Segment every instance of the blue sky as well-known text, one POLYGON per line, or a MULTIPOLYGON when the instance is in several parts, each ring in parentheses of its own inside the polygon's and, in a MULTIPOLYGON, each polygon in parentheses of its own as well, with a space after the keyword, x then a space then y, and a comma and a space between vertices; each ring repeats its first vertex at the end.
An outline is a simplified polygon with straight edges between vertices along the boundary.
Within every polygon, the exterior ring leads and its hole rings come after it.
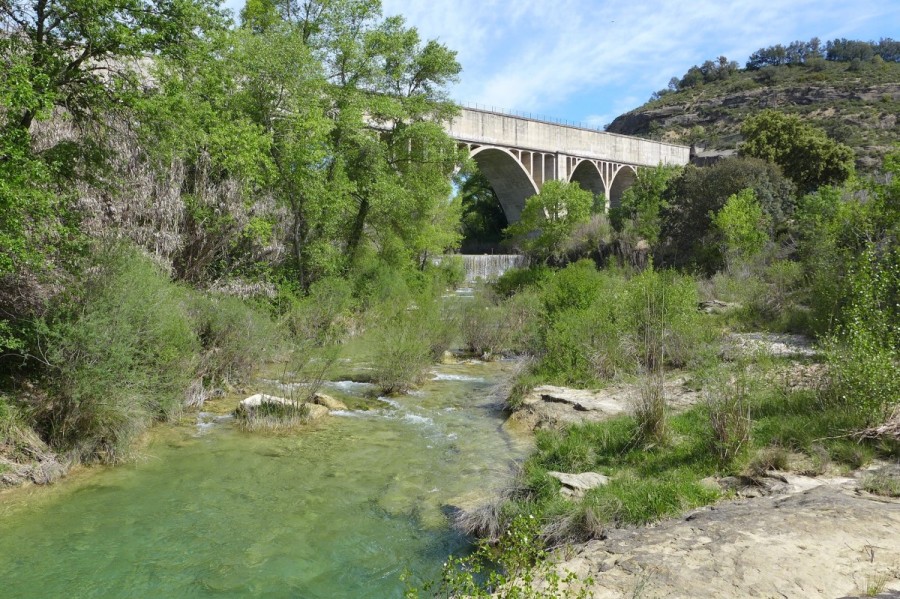
MULTIPOLYGON (((746 0, 739 2, 699 0, 613 2, 605 0, 382 0, 385 15, 403 14, 425 39, 435 38, 457 52, 464 72, 450 93, 456 101, 540 114, 598 126, 645 102, 653 91, 664 88, 672 76, 680 76, 692 65, 723 55, 743 65, 750 53, 761 47, 817 36, 824 41, 838 37, 869 40, 900 35, 900 0, 746 0)), ((244 0, 226 0, 225 5, 237 13, 244 0)))

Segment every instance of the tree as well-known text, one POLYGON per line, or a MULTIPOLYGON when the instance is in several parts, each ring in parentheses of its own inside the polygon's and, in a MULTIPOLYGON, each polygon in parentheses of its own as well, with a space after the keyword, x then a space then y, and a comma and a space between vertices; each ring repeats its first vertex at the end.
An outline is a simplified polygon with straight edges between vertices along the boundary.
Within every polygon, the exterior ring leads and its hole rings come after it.
POLYGON ((175 56, 183 52, 208 31, 223 26, 224 19, 211 0, 9 0, 0 2, 0 20, 5 28, 0 37, 0 216, 0 240, 13 251, 0 260, 0 276, 12 273, 20 268, 35 269, 42 263, 60 267, 70 258, 61 255, 61 247, 79 235, 72 191, 74 180, 96 182, 108 164, 109 148, 104 145, 103 133, 110 122, 109 114, 132 106, 143 91, 144 61, 149 56, 175 56), (74 130, 43 137, 40 144, 33 143, 33 124, 55 117, 68 120, 74 130))
POLYGON ((773 238, 782 233, 789 225, 794 208, 796 188, 781 172, 780 167, 756 158, 736 157, 722 160, 709 167, 686 166, 680 175, 670 180, 664 195, 665 205, 662 210, 659 255, 667 264, 683 266, 692 265, 711 273, 722 267, 722 256, 715 239, 711 238, 712 228, 712 215, 721 210, 730 196, 748 188, 753 189, 757 200, 771 223, 769 234, 773 238))
POLYGON ((656 167, 639 169, 634 184, 624 192, 620 206, 610 211, 610 220, 617 231, 622 232, 627 228, 652 245, 656 244, 659 239, 661 224, 660 218, 661 210, 667 206, 664 194, 670 180, 679 175, 681 167, 667 166, 661 164, 656 167))
POLYGON ((462 251, 469 249, 476 251, 486 244, 499 244, 503 237, 503 231, 509 224, 498 198, 486 178, 480 171, 474 170, 474 172, 462 174, 463 180, 458 191, 462 207, 462 251))
POLYGON ((746 120, 740 129, 745 141, 740 147, 740 154, 770 161, 780 166, 786 176, 794 182, 800 192, 804 193, 813 191, 822 185, 840 185, 854 173, 854 154, 850 148, 827 137, 823 130, 807 124, 798 116, 785 114, 772 110, 766 110, 746 120))
POLYGON ((729 267, 754 258, 764 247, 769 239, 768 232, 769 227, 768 218, 757 200, 753 189, 748 188, 728 197, 723 207, 712 218, 712 225, 721 238, 722 249, 729 267))
POLYGON ((583 190, 578 184, 553 180, 545 182, 540 193, 527 199, 519 221, 507 228, 507 235, 518 238, 525 249, 537 258, 544 261, 559 257, 563 243, 572 232, 576 225, 588 221, 594 196, 588 191, 583 190))

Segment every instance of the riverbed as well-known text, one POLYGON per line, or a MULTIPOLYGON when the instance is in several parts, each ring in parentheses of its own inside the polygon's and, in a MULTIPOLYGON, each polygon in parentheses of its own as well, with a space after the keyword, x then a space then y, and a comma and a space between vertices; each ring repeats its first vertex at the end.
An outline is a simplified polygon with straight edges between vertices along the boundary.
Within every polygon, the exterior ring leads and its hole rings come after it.
POLYGON ((340 411, 321 422, 285 435, 241 432, 228 417, 205 412, 176 426, 159 425, 135 462, 115 467, 90 469, 49 488, 36 488, 0 496, 0 595, 5 598, 58 597, 402 597, 401 573, 408 569, 418 581, 435 578, 448 555, 467 552, 470 542, 449 527, 447 505, 472 492, 487 492, 508 480, 511 471, 529 450, 529 439, 506 434, 496 386, 512 370, 512 363, 471 363, 435 366, 428 382, 415 392, 397 397, 379 398, 367 384, 344 381, 327 382, 323 391, 364 409, 340 411))

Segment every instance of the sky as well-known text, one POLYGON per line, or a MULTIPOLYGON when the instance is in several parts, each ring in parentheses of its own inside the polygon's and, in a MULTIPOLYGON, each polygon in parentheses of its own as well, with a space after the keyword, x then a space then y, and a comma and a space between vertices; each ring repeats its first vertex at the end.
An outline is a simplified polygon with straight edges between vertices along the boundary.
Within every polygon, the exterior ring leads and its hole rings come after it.
MULTIPOLYGON (((633 1, 583 0, 382 0, 385 15, 403 14, 408 24, 417 28, 423 40, 436 39, 457 52, 464 71, 449 93, 456 102, 507 111, 515 111, 599 127, 647 101, 653 92, 666 87, 672 76, 681 76, 692 66, 723 55, 743 66, 750 54, 761 47, 818 37, 823 41, 836 38, 871 40, 900 36, 900 0, 746 0, 735 2, 720 0, 633 1)), ((225 5, 237 14, 244 0, 225 0, 225 5)))

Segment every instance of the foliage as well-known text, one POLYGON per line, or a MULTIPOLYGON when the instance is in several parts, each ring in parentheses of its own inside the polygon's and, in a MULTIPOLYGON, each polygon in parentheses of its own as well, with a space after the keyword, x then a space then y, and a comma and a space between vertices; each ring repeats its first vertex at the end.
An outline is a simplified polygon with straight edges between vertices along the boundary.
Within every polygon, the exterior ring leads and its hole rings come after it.
POLYGON ((658 253, 666 264, 677 266, 692 265, 712 274, 723 265, 723 258, 712 238, 712 216, 723 208, 729 197, 746 189, 752 189, 758 202, 767 216, 773 229, 768 235, 775 237, 774 233, 787 226, 788 220, 794 209, 794 185, 782 175, 778 167, 755 158, 731 158, 722 160, 712 166, 703 168, 687 166, 681 175, 671 180, 666 192, 668 206, 662 212, 661 246, 658 253))
POLYGON ((740 147, 741 154, 767 160, 780 166, 785 174, 801 192, 810 192, 824 185, 840 185, 854 173, 854 154, 850 148, 828 138, 824 131, 806 123, 798 116, 781 113, 773 110, 766 110, 745 120, 741 130, 745 142, 740 147))
POLYGON ((383 394, 396 394, 406 392, 423 381, 428 367, 447 350, 448 334, 456 335, 454 322, 449 320, 449 314, 442 310, 438 299, 425 295, 405 299, 395 299, 382 305, 377 309, 371 337, 374 348, 371 360, 373 381, 383 394))
POLYGON ((582 261, 557 272, 544 286, 541 296, 547 316, 536 371, 552 380, 573 384, 588 385, 626 373, 655 368, 663 363, 674 366, 683 366, 701 356, 709 339, 699 324, 696 287, 690 278, 650 268, 630 279, 608 271, 597 271, 591 262, 582 261))
POLYGON ((661 210, 667 206, 664 193, 670 180, 680 174, 681 167, 667 166, 661 164, 656 167, 639 169, 634 184, 625 191, 620 206, 610 210, 610 219, 615 229, 621 232, 627 227, 641 238, 647 240, 651 245, 655 245, 659 239, 661 225, 660 220, 661 210))
POLYGON ((769 226, 767 216, 763 211, 756 199, 755 192, 748 188, 741 191, 729 197, 723 207, 712 218, 712 226, 721 237, 726 263, 744 263, 753 258, 761 252, 769 240, 768 234, 769 226))
POLYGON ((37 427, 57 450, 69 450, 82 459, 115 462, 126 456, 134 439, 153 421, 178 416, 184 403, 198 401, 188 393, 199 385, 198 392, 229 379, 239 383, 256 363, 278 348, 277 333, 263 314, 259 314, 232 298, 207 299, 171 282, 159 268, 135 250, 116 246, 101 256, 91 279, 81 288, 70 288, 40 328, 43 352, 34 358, 45 362, 54 400, 31 407, 37 427))
POLYGON ((495 547, 482 542, 473 554, 465 557, 450 557, 444 565, 440 581, 427 582, 421 590, 408 585, 404 596, 408 599, 420 598, 423 592, 432 597, 456 597, 520 599, 586 599, 591 596, 587 587, 593 583, 591 579, 579 580, 573 572, 560 573, 551 554, 542 545, 538 536, 540 525, 533 515, 520 514, 514 517, 495 547))
POLYGON ((543 282, 551 277, 552 271, 550 268, 544 265, 538 265, 525 268, 513 268, 508 270, 501 275, 494 284, 494 288, 499 295, 504 297, 508 297, 527 289, 539 286, 543 282))
POLYGON ((869 425, 878 424, 888 417, 900 398, 900 367, 897 362, 900 355, 900 312, 897 302, 900 285, 900 251, 895 247, 886 251, 884 256, 876 259, 876 250, 869 246, 852 267, 846 282, 849 291, 850 303, 844 310, 842 322, 826 343, 826 354, 835 400, 856 410, 867 417, 869 425))
POLYGON ((732 377, 722 377, 711 385, 706 392, 706 406, 709 412, 709 420, 712 431, 711 440, 712 450, 722 464, 728 466, 742 455, 750 443, 752 424, 750 409, 750 402, 752 395, 752 381, 745 370, 732 377))
POLYGON ((560 256, 563 243, 572 232, 576 225, 589 219, 593 198, 591 193, 580 188, 577 184, 558 181, 546 181, 540 193, 527 199, 519 221, 507 228, 507 234, 518 239, 527 252, 542 263, 560 256))
POLYGON ((485 177, 478 171, 464 176, 463 182, 459 189, 459 194, 461 198, 462 212, 461 224, 462 228, 462 236, 461 249, 466 252, 481 251, 489 247, 498 247, 503 238, 503 231, 509 224, 498 198, 485 177))

